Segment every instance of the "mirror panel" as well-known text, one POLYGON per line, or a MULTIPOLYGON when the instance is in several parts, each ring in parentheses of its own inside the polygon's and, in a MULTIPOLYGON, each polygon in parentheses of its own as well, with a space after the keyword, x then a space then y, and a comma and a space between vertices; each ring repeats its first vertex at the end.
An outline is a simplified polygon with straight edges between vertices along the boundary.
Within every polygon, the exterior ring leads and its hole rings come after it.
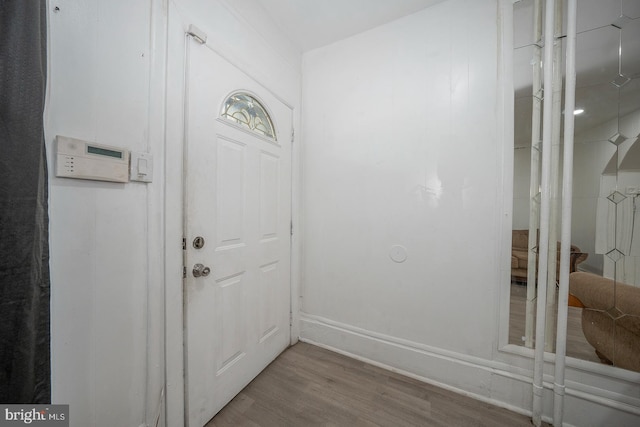
MULTIPOLYGON (((578 3, 578 16, 576 108, 584 111, 575 116, 575 134, 572 213, 572 272, 569 292, 578 296, 584 307, 568 307, 567 356, 640 371, 640 284, 640 224, 640 184, 640 17, 640 0, 617 0, 613 2, 582 1, 578 3)), ((522 0, 514 5, 515 36, 514 67, 515 104, 514 177, 511 304, 509 343, 534 347, 532 338, 535 309, 535 286, 527 286, 527 281, 533 277, 518 257, 537 256, 536 239, 522 239, 522 233, 537 229, 537 200, 532 181, 539 172, 539 151, 531 143, 536 127, 536 104, 541 98, 533 94, 534 67, 542 65, 536 59, 540 48, 534 44, 534 0, 522 0), (525 273, 515 271, 525 267, 525 273)), ((551 307, 547 306, 547 320, 555 321, 557 293, 553 292, 554 271, 549 274, 551 307)), ((550 243, 550 270, 555 262, 556 242, 554 237, 550 243)), ((553 335, 556 326, 548 324, 546 336, 553 335)), ((553 351, 553 340, 547 340, 546 351, 553 351)), ((553 153, 561 165, 561 148, 553 153)), ((555 224, 559 241, 560 225, 558 220, 555 224)), ((562 184, 554 180, 553 188, 562 184)), ((562 177, 561 166, 556 176, 562 177)))

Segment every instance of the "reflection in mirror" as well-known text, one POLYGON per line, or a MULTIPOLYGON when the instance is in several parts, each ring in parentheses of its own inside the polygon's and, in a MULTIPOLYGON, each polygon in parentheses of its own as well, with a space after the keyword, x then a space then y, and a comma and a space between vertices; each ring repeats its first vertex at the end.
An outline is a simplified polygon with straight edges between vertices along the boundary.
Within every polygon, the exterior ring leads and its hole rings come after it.
MULTIPOLYGON (((578 2, 578 31, 576 59, 576 109, 575 132, 571 256, 570 269, 570 301, 567 337, 567 356, 640 371, 640 211, 640 18, 640 0, 616 0, 604 2, 578 2)), ((538 264, 540 159, 541 65, 540 19, 544 2, 522 0, 514 5, 515 43, 514 59, 515 113, 513 234, 512 232, 510 343, 534 347, 536 290, 538 264)), ((560 128, 561 117, 557 117, 553 133, 557 139, 552 145, 552 225, 550 233, 547 321, 545 351, 553 351, 555 340, 555 318, 557 299, 558 257, 560 229, 558 206, 561 171, 560 128)), ((557 42, 558 55, 562 55, 562 44, 557 42)), ((556 35, 562 36, 562 28, 556 28, 556 35)), ((563 59, 556 55, 559 66, 563 59)), ((559 95, 553 102, 562 102, 559 95)))

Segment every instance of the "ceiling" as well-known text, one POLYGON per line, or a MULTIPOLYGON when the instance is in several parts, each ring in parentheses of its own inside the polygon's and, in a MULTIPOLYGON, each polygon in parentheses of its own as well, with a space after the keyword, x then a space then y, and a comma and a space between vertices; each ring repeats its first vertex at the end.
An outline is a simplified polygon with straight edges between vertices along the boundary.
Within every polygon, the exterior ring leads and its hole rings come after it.
MULTIPOLYGON (((584 114, 576 118, 576 133, 583 132, 618 116, 623 116, 640 108, 640 66, 640 0, 593 0, 578 3, 578 41, 577 70, 578 74, 577 107, 585 110, 584 114), (618 45, 621 33, 613 25, 622 14, 632 19, 625 24, 623 32, 625 74, 634 80, 619 93, 610 83, 618 75, 618 45)), ((445 0, 251 0, 258 4, 289 40, 303 53, 341 40, 427 8, 445 0)), ((525 123, 531 118, 531 65, 534 40, 532 20, 533 0, 520 0, 514 4, 515 59, 516 121, 523 117, 525 123)), ((530 124, 516 127, 516 146, 530 144, 530 124)))
POLYGON ((256 0, 286 36, 304 52, 335 42, 419 11, 444 0, 256 0))

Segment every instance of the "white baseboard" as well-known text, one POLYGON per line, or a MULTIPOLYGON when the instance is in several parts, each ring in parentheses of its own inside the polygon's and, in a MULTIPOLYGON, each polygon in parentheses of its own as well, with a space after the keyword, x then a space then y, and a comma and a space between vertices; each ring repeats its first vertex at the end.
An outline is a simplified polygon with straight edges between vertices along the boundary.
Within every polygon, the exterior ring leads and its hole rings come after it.
MULTIPOLYGON (((532 388, 531 372, 502 362, 488 360, 381 334, 309 314, 300 313, 301 330, 300 341, 307 342, 409 377, 531 417, 532 388)), ((578 390, 568 390, 565 402, 565 426, 577 425, 582 426, 595 425, 588 420, 599 420, 597 415, 606 414, 608 420, 619 426, 640 426, 640 409, 611 399, 603 399, 601 394, 590 395, 578 390)), ((553 399, 553 383, 545 380, 545 415, 542 419, 551 423, 553 399)))

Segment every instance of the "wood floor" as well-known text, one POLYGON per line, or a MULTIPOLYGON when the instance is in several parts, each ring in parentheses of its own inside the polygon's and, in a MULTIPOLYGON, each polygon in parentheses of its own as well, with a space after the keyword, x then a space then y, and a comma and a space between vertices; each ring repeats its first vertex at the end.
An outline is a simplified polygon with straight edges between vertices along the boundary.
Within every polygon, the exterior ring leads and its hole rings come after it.
POLYGON ((260 427, 350 426, 391 426, 395 427, 410 426, 485 426, 500 427, 531 426, 530 418, 382 369, 309 344, 299 343, 284 352, 220 412, 205 427, 240 426, 260 427))
MULTIPOLYGON (((601 363, 595 352, 594 348, 588 343, 582 331, 581 321, 582 309, 574 307, 568 307, 567 336, 567 341, 566 352, 567 356, 598 363, 601 363)), ((523 339, 525 328, 526 285, 512 283, 511 288, 510 318, 509 337, 509 344, 523 345, 523 339)))

